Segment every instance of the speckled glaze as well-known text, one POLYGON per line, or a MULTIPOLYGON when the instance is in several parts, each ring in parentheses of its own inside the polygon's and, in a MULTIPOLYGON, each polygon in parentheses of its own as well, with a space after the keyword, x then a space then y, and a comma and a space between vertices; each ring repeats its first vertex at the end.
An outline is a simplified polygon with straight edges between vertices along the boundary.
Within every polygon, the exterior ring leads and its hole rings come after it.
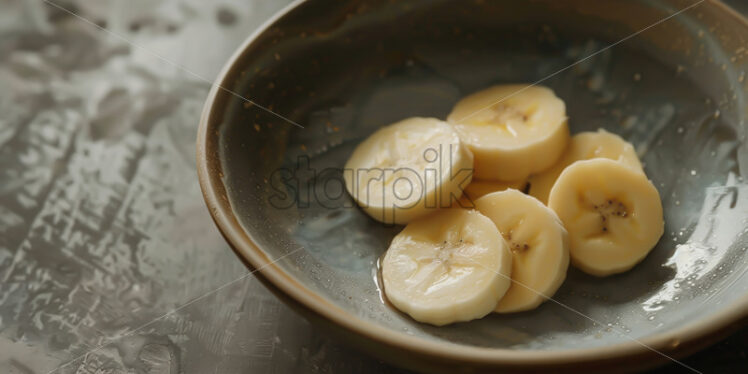
POLYGON ((345 2, 309 1, 294 3, 247 41, 223 71, 206 104, 197 141, 198 170, 204 195, 214 220, 236 252, 274 292, 316 324, 383 359, 417 370, 452 372, 456 369, 530 371, 635 370, 684 356, 711 343, 744 322, 748 308, 748 187, 741 178, 748 173, 745 77, 748 29, 744 19, 716 1, 706 1, 603 52, 595 52, 698 1, 482 1, 416 0, 388 2, 362 0, 345 2), (379 127, 408 116, 444 117, 459 97, 495 83, 532 82, 542 81, 566 101, 572 132, 604 128, 632 141, 662 198, 666 217, 666 234, 645 261, 627 273, 598 280, 571 268, 567 280, 554 299, 532 312, 500 316, 439 328, 418 324, 385 304, 376 281, 376 262, 400 227, 386 227, 370 219, 336 188, 341 168, 357 143, 379 127), (305 127, 296 127, 246 102, 235 94, 250 98, 305 127), (288 190, 279 181, 291 175, 300 184, 288 190))

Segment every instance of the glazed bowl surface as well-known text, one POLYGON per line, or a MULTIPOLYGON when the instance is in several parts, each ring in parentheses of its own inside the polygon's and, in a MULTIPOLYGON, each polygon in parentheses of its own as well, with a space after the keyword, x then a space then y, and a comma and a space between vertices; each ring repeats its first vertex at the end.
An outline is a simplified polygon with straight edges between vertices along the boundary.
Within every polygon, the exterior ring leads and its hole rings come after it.
POLYGON ((648 367, 684 356, 715 341, 744 322, 748 309, 748 189, 742 178, 748 173, 745 70, 748 65, 748 26, 743 18, 717 1, 654 0, 628 1, 486 1, 478 0, 334 1, 312 0, 293 3, 247 40, 223 70, 206 103, 198 136, 197 163, 203 193, 214 220, 234 250, 272 290, 314 322, 380 358, 417 370, 450 372, 455 368, 527 371, 588 369, 622 371, 648 367), (386 226, 367 217, 345 194, 341 169, 357 143, 380 127, 410 116, 445 117, 459 98, 493 84, 535 82, 552 88, 566 103, 572 133, 603 128, 632 142, 663 201, 666 223, 665 235, 647 258, 627 274, 597 279, 570 267, 566 282, 553 298, 534 311, 510 315, 494 315, 475 321, 440 328, 417 323, 386 304, 377 280, 377 262, 401 226, 386 226))

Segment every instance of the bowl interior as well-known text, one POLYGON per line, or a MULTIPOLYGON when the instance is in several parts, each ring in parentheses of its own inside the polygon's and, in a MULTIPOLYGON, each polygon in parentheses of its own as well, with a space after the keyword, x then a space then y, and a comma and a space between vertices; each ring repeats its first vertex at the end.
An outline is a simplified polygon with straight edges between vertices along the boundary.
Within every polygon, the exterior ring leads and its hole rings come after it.
POLYGON ((316 0, 300 4, 257 36, 223 76, 222 86, 297 122, 305 128, 294 126, 226 91, 218 91, 208 117, 208 154, 218 155, 227 198, 240 224, 262 251, 298 283, 351 314, 391 330, 428 339, 480 347, 551 350, 606 346, 665 332, 704 318, 745 297, 748 286, 748 188, 739 177, 747 172, 745 85, 745 23, 708 1, 612 47, 607 46, 693 3, 688 1, 433 1, 410 0, 397 2, 349 1, 342 6, 316 0), (570 268, 566 282, 553 299, 534 311, 512 315, 492 315, 477 321, 438 328, 417 323, 385 304, 377 283, 377 261, 401 227, 383 225, 367 217, 345 194, 340 170, 356 144, 379 127, 410 116, 445 117, 458 98, 492 84, 541 81, 566 102, 572 132, 604 128, 633 142, 664 203, 667 233, 645 261, 623 275, 597 279, 570 268))

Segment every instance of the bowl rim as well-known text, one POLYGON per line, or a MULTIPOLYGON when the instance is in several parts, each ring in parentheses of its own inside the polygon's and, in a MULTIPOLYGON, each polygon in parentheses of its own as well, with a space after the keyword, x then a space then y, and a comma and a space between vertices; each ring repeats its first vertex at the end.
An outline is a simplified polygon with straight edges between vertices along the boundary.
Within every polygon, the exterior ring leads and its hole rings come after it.
MULTIPOLYGON (((709 345, 729 331, 748 322, 748 293, 721 310, 679 328, 620 343, 599 347, 557 350, 516 350, 505 348, 490 348, 470 346, 448 342, 432 341, 389 329, 353 315, 319 295, 298 281, 279 266, 251 238, 236 218, 225 191, 217 142, 210 144, 209 139, 218 136, 216 131, 211 131, 216 99, 229 73, 237 67, 236 63, 254 41, 277 21, 308 0, 294 0, 267 20, 242 43, 222 68, 208 94, 200 120, 196 143, 196 160, 198 177, 203 197, 214 222, 226 241, 248 267, 252 268, 254 275, 262 278, 307 311, 359 337, 374 341, 382 345, 442 361, 446 360, 466 364, 476 364, 492 367, 534 368, 551 365, 595 363, 607 366, 623 362, 636 365, 631 358, 659 361, 671 360, 709 345)), ((736 18, 748 27, 748 20, 720 0, 707 0, 705 5, 717 6, 728 15, 736 18)))

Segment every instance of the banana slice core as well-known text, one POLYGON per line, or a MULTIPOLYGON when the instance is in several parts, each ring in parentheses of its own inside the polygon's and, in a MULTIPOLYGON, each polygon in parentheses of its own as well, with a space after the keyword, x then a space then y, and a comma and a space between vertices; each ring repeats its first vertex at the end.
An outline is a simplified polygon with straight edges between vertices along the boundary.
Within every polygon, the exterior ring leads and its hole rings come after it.
POLYGON ((530 310, 535 308, 554 295, 565 279, 569 263, 569 244, 567 232, 554 212, 537 200, 516 190, 509 190, 488 194, 476 201, 476 208, 494 222, 506 241, 513 255, 512 276, 513 283, 505 296, 500 301, 495 311, 501 313, 509 313, 530 310))
POLYGON ((394 306, 419 321, 439 325, 481 318, 493 310, 510 285, 511 267, 511 254, 499 232, 490 220, 476 211, 461 209, 448 209, 412 222, 394 238, 382 262, 382 273, 385 295, 394 306))
POLYGON ((473 169, 473 155, 461 142, 455 130, 448 123, 432 118, 410 118, 383 128, 374 133, 357 147, 347 162, 343 173, 347 191, 364 211, 373 218, 385 223, 405 224, 434 210, 448 207, 460 198, 463 190, 472 181, 473 169))
POLYGON ((514 181, 526 179, 530 174, 539 172, 553 165, 563 152, 569 137, 565 105, 549 88, 529 85, 499 85, 470 95, 458 102, 447 119, 454 127, 475 156, 475 178, 487 180, 514 181))
POLYGON ((657 243, 664 232, 663 210, 658 191, 644 174, 621 163, 610 159, 592 159, 573 163, 563 171, 551 190, 548 206, 557 213, 570 234, 570 251, 572 262, 575 266, 592 275, 603 276, 619 273, 628 270, 644 259, 657 243))

